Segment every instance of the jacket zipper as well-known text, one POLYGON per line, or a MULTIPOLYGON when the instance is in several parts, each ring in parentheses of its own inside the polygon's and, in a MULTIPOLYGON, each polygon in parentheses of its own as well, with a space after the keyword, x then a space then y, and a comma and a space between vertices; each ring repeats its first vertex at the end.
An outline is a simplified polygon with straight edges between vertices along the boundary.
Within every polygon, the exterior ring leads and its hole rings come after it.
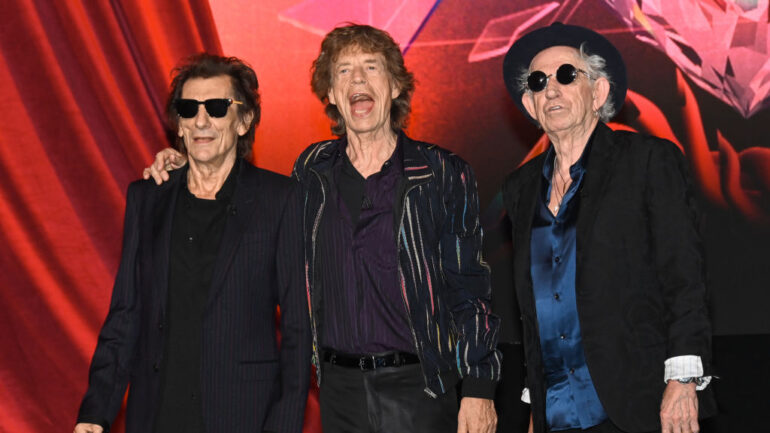
MULTIPOLYGON (((311 286, 317 288, 314 292, 318 291, 316 276, 318 264, 317 261, 316 249, 317 231, 320 225, 320 219, 325 206, 326 196, 325 185, 323 180, 319 173, 310 167, 309 171, 316 175, 321 186, 322 196, 322 200, 314 221, 311 237, 312 249, 313 271, 311 286)), ((317 325, 316 321, 317 311, 312 317, 312 327, 313 337, 315 341, 314 348, 316 363, 317 383, 319 387, 321 383, 321 364, 319 343, 317 332, 317 325)), ((311 292, 311 308, 313 308, 318 295, 311 292)))
MULTIPOLYGON (((432 398, 437 398, 437 395, 429 388, 426 374, 425 374, 422 351, 417 338, 406 299, 406 293, 402 291, 401 296, 411 332, 414 342, 420 364, 420 368, 425 386, 424 391, 432 398)), ((399 234, 402 229, 406 206, 406 197, 410 191, 420 184, 409 186, 404 193, 402 200, 402 210, 400 218, 399 229, 396 235, 398 249, 399 255, 402 247, 399 234)), ((401 266, 400 257, 397 257, 398 268, 399 274, 399 278, 403 278, 404 273, 401 266)))

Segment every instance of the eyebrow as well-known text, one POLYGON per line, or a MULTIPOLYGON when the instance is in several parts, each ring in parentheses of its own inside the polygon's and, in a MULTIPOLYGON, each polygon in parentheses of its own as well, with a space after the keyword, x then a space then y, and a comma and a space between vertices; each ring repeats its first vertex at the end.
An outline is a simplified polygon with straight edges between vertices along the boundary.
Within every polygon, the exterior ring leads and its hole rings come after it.
MULTIPOLYGON (((366 64, 375 63, 379 63, 379 60, 376 58, 368 58, 363 61, 363 63, 368 63, 366 64)), ((352 64, 352 62, 339 62, 334 66, 337 67, 344 66, 348 66, 352 64)))

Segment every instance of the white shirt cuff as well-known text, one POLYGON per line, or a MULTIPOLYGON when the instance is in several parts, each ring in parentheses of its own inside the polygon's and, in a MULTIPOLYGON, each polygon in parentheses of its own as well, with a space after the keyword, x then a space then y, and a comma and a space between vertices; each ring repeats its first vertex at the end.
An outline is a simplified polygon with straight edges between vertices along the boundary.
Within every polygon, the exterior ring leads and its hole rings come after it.
POLYGON ((531 401, 529 393, 529 389, 525 387, 526 388, 523 388, 521 395, 521 401, 528 404, 531 404, 531 401))
POLYGON ((670 358, 665 361, 665 371, 664 380, 666 383, 671 380, 693 377, 697 378, 696 385, 696 390, 702 390, 707 387, 711 380, 711 376, 703 376, 703 368, 701 358, 695 355, 683 355, 670 358))

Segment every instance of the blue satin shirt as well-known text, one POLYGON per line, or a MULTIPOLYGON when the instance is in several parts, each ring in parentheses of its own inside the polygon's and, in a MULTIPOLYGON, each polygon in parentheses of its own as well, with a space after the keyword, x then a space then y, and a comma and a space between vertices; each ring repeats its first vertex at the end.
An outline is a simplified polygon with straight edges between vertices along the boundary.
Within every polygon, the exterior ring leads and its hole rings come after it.
POLYGON ((577 193, 585 173, 585 160, 590 147, 590 140, 581 158, 570 168, 571 184, 564 196, 556 217, 547 208, 550 197, 555 153, 553 147, 548 149, 543 170, 544 182, 533 222, 531 241, 532 277, 544 367, 546 394, 546 420, 551 431, 575 428, 585 429, 597 425, 606 420, 607 416, 594 388, 586 363, 582 342, 576 302, 576 226, 579 197, 577 193))

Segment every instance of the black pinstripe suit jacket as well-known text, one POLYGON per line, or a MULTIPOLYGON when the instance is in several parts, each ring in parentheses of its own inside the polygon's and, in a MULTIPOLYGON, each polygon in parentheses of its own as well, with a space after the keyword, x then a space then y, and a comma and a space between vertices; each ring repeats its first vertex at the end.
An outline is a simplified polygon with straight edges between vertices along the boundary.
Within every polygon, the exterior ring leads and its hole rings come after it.
MULTIPOLYGON (((228 432, 301 431, 308 386, 311 347, 307 311, 302 282, 300 210, 293 180, 242 162, 233 202, 234 208, 228 215, 202 323, 201 386, 204 425, 208 433, 228 432), (276 335, 275 305, 280 305, 281 342, 279 347, 276 335)), ((109 426, 121 407, 126 388, 130 384, 126 416, 126 433, 151 432, 159 403, 160 373, 164 343, 164 322, 168 285, 170 236, 175 203, 187 169, 172 172, 170 180, 159 187, 148 181, 135 181, 128 188, 122 255, 108 315, 101 330, 89 373, 89 386, 80 408, 78 422, 91 422, 109 426)))

